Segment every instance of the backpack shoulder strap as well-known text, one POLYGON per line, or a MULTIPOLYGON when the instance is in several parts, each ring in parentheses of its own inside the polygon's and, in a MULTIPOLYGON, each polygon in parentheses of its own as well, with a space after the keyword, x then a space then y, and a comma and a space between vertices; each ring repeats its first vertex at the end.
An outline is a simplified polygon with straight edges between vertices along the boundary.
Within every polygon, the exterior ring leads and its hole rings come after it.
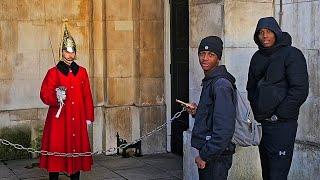
POLYGON ((210 90, 210 97, 214 98, 214 89, 215 84, 218 80, 223 78, 224 79, 228 80, 232 85, 232 88, 233 86, 234 90, 237 90, 236 85, 233 83, 228 79, 224 77, 216 77, 218 78, 211 79, 209 83, 206 85, 208 86, 212 84, 214 85, 209 87, 212 88, 214 88, 210 90))

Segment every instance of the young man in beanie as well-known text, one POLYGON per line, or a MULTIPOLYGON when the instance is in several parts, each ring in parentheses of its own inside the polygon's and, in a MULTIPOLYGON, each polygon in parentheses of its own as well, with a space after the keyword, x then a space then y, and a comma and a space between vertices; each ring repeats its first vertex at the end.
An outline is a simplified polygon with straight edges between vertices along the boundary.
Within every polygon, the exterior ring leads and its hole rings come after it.
POLYGON ((226 180, 228 175, 228 171, 231 167, 232 163, 232 156, 235 151, 235 146, 231 141, 235 128, 236 104, 235 79, 227 70, 224 65, 219 65, 222 56, 223 44, 222 40, 216 36, 210 36, 201 40, 198 51, 199 62, 204 72, 204 78, 202 81, 202 89, 199 104, 192 103, 187 108, 188 112, 195 117, 195 121, 192 133, 191 145, 199 150, 199 156, 195 157, 195 162, 198 168, 199 176, 199 180, 226 180))
POLYGON ((307 98, 309 88, 307 67, 305 57, 299 49, 291 46, 291 37, 287 32, 283 32, 276 21, 272 16, 259 19, 254 36, 254 40, 259 49, 253 56, 250 63, 247 86, 248 96, 253 112, 255 119, 262 124, 262 138, 259 146, 259 150, 262 169, 262 175, 264 180, 286 180, 290 169, 298 123, 299 108, 307 98))
MULTIPOLYGON (((91 152, 89 138, 87 129, 87 125, 94 121, 94 110, 88 75, 86 69, 78 65, 74 62, 76 55, 76 45, 74 40, 65 27, 62 45, 62 58, 56 66, 49 69, 42 83, 40 94, 41 99, 49 108, 44 128, 42 140, 41 150, 50 152, 65 153, 80 153, 91 152)), ((49 180, 58 180, 60 171, 69 174, 71 180, 80 180, 80 171, 90 171, 93 162, 92 160, 92 156, 70 157, 47 155, 40 155, 40 166, 38 167, 46 169, 49 173, 49 180)))

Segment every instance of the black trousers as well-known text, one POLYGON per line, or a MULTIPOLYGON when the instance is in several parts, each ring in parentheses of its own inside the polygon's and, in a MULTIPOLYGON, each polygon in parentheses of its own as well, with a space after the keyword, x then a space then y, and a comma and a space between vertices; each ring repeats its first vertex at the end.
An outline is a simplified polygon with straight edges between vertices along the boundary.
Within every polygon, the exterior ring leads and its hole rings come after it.
POLYGON ((260 157, 262 170, 262 176, 264 180, 286 180, 289 172, 292 160, 294 145, 297 129, 297 121, 280 121, 274 122, 262 122, 262 139, 259 148, 260 157))
MULTIPOLYGON (((58 180, 59 178, 59 172, 49 172, 49 180, 58 180)), ((79 180, 80 178, 80 172, 80 171, 73 174, 70 175, 70 179, 73 180, 79 180)))
POLYGON ((206 163, 206 167, 203 169, 198 169, 199 176, 199 180, 227 180, 228 172, 231 167, 232 163, 232 155, 224 155, 220 157, 210 161, 206 163))

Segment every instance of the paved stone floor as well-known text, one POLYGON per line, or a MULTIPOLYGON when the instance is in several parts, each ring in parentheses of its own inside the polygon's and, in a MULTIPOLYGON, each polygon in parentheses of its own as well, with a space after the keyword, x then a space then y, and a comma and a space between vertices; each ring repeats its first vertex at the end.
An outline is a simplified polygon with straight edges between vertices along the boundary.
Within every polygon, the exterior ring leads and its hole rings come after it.
MULTIPOLYGON (((173 154, 167 153, 169 154, 162 154, 146 155, 141 157, 123 158, 119 156, 106 156, 100 155, 94 157, 94 163, 93 168, 91 172, 81 173, 81 180, 100 180, 104 179, 113 180, 180 180, 183 178, 182 163, 182 157, 173 154)), ((30 168, 26 168, 26 166, 30 166, 38 161, 34 159, 29 160, 20 160, 4 161, 0 162, 0 180, 16 180, 20 179, 33 180, 44 180, 48 179, 48 173, 45 171, 36 167, 30 168)), ((70 179, 66 176, 61 174, 59 179, 64 180, 70 179)))

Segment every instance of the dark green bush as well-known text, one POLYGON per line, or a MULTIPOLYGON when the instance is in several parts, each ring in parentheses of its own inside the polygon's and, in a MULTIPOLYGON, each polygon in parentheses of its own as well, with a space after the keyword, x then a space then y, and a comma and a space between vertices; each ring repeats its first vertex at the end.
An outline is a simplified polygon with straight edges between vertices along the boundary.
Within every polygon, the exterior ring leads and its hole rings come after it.
MULTIPOLYGON (((1 128, 0 131, 0 138, 3 139, 10 141, 12 143, 19 144, 25 147, 30 147, 31 145, 31 132, 30 128, 23 126, 16 126, 14 127, 9 127, 1 128)), ((18 150, 11 146, 7 146, 2 144, 0 144, 0 160, 24 159, 29 158, 30 154, 26 151, 22 150, 18 150)))

